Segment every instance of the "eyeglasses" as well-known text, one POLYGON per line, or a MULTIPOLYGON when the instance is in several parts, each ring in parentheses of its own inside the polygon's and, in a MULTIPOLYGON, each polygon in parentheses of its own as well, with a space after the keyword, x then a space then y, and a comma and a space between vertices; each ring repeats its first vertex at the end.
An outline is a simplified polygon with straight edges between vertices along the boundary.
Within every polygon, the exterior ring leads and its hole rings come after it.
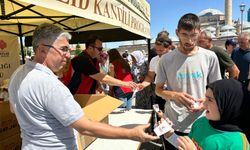
POLYGON ((97 47, 93 45, 90 46, 94 48, 96 48, 100 53, 103 49, 103 47, 97 47))
POLYGON ((55 48, 53 45, 49 45, 43 44, 43 46, 48 46, 46 47, 52 48, 57 51, 61 54, 61 51, 63 55, 67 55, 65 54, 70 53, 70 49, 71 51, 70 47, 65 46, 60 48, 60 49, 55 48))

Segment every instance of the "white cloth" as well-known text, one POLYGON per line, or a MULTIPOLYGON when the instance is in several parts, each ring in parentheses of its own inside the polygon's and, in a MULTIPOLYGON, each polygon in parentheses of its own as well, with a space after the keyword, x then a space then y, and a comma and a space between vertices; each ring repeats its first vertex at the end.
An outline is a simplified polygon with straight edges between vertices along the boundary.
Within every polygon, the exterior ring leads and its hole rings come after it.
POLYGON ((133 51, 131 54, 136 60, 136 62, 138 66, 142 65, 145 61, 145 58, 143 54, 140 50, 135 50, 137 51, 133 51))

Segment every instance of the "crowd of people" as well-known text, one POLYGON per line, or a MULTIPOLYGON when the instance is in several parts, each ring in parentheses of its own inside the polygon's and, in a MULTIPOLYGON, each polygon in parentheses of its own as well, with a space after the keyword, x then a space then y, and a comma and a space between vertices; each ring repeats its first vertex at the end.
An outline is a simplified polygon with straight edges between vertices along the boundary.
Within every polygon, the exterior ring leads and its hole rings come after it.
POLYGON ((115 139, 129 139, 144 142, 158 139, 160 138, 144 132, 150 125, 139 125, 131 129, 126 129, 92 121, 87 118, 79 105, 74 99, 73 94, 89 94, 104 93, 115 97, 124 102, 120 107, 127 111, 133 108, 151 109, 153 104, 158 104, 164 115, 158 115, 160 121, 167 119, 173 123, 172 130, 164 135, 163 145, 166 150, 177 149, 193 150, 198 149, 249 149, 250 120, 247 116, 250 105, 250 86, 249 82, 250 76, 250 33, 240 32, 238 39, 238 48, 235 40, 227 40, 225 44, 226 50, 213 44, 213 40, 210 33, 201 30, 198 16, 189 13, 182 16, 177 25, 176 34, 179 39, 178 45, 174 46, 167 31, 160 31, 156 39, 154 48, 150 50, 150 58, 146 60, 143 53, 139 50, 122 54, 116 49, 111 49, 104 53, 102 45, 102 37, 91 35, 85 44, 86 49, 70 60, 70 51, 69 42, 71 35, 55 25, 45 23, 38 26, 34 32, 32 45, 35 53, 33 61, 28 61, 14 72, 10 80, 8 91, 12 112, 15 113, 21 129, 22 149, 77 149, 76 139, 73 129, 84 135, 115 139), (62 69, 67 64, 67 68, 59 80, 56 73, 62 69), (133 106, 133 98, 136 98, 133 106), (198 107, 193 106, 197 103, 198 107))

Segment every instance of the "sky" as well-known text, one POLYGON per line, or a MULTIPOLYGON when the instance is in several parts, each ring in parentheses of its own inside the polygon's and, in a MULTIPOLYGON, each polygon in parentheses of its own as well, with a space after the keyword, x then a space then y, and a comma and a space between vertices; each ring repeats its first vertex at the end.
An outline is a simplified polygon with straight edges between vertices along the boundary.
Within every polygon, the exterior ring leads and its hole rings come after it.
MULTIPOLYGON (((175 36, 175 30, 180 17, 187 13, 192 13, 197 14, 203 10, 208 8, 217 9, 224 13, 224 0, 146 0, 148 1, 150 5, 151 17, 151 24, 150 28, 151 34, 151 38, 155 38, 157 35, 157 33, 164 29, 165 30, 167 30, 170 34, 170 36, 175 36)), ((232 10, 233 20, 236 20, 241 19, 241 14, 239 5, 242 3, 246 4, 245 10, 243 14, 244 19, 242 20, 247 20, 247 11, 250 7, 250 0, 232 0, 232 10)))
MULTIPOLYGON (((170 34, 170 37, 176 36, 175 33, 176 28, 178 21, 180 17, 187 13, 192 13, 197 14, 203 10, 208 8, 217 9, 224 13, 224 0, 147 0, 150 5, 150 12, 151 16, 150 25, 151 39, 155 38, 157 35, 157 33, 163 30, 167 30, 170 34)), ((243 14, 244 21, 248 20, 247 19, 247 12, 250 7, 250 0, 232 0, 232 16, 233 20, 236 20, 241 19, 241 13, 239 5, 242 3, 246 4, 245 10, 243 14)), ((113 43, 109 43, 104 45, 108 48, 119 47, 117 46, 122 45, 125 43, 130 43, 128 42, 118 42, 114 43, 113 41, 113 43)))

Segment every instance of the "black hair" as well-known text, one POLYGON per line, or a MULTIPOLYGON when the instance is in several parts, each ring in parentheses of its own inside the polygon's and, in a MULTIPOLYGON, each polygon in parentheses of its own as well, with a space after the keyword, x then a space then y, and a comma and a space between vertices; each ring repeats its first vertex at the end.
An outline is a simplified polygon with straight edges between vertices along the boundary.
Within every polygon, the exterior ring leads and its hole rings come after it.
POLYGON ((87 48, 92 45, 92 46, 96 46, 95 45, 96 40, 98 40, 102 41, 102 39, 100 36, 94 35, 90 35, 87 40, 85 44, 86 44, 86 48, 87 48))
POLYGON ((157 38, 162 37, 168 37, 169 35, 169 33, 165 30, 162 31, 157 34, 157 38))
POLYGON ((109 57, 109 61, 112 63, 113 61, 117 61, 121 62, 122 66, 122 68, 126 70, 126 72, 130 72, 131 70, 129 63, 121 56, 118 50, 119 49, 110 49, 108 52, 109 57))
POLYGON ((225 47, 226 49, 228 45, 233 45, 231 46, 236 47, 236 42, 235 41, 231 39, 227 39, 225 43, 225 47))
POLYGON ((188 13, 181 17, 178 23, 178 30, 182 29, 190 31, 194 29, 200 29, 200 22, 198 16, 194 14, 190 13, 188 13))

